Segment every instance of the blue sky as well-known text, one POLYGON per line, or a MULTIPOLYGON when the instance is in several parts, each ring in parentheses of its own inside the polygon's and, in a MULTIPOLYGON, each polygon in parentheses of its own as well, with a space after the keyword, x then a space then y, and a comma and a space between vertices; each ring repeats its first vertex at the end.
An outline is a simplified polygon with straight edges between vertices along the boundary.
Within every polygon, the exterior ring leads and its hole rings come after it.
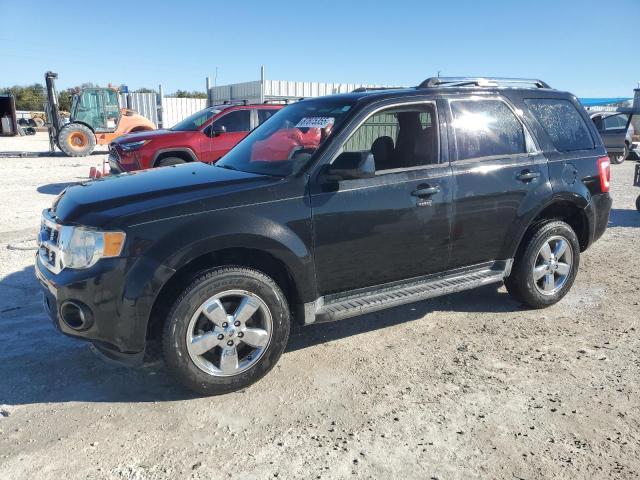
POLYGON ((354 82, 414 85, 430 75, 481 75, 539 77, 556 87, 584 97, 630 96, 640 80, 640 39, 635 33, 640 15, 640 0, 437 1, 298 1, 173 1, 128 1, 90 2, 78 0, 58 1, 0 0, 0 86, 42 82, 45 70, 58 71, 60 89, 84 82, 126 84, 131 88, 164 86, 165 91, 204 89, 205 77, 218 71, 217 84, 224 84, 258 79, 260 64, 266 67, 267 78, 284 80, 354 82))

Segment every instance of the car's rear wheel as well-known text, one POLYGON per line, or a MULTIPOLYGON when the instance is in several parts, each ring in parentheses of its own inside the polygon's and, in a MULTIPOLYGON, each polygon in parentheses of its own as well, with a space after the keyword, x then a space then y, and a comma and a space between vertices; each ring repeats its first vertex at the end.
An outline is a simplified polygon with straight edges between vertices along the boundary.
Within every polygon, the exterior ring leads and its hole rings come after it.
POLYGON ((176 165, 182 164, 186 163, 186 161, 180 158, 176 157, 167 157, 158 161, 157 165, 158 167, 162 167, 176 165))
POLYGON ((636 207, 639 212, 640 212, 640 194, 636 199, 636 207))
POLYGON ((505 281, 507 289, 512 296, 527 306, 534 308, 542 308, 555 304, 567 294, 573 284, 579 266, 580 254, 580 249, 577 237, 573 230, 567 223, 560 221, 552 221, 538 225, 529 233, 516 258, 510 275, 505 281))
POLYGON ((628 155, 628 146, 625 144, 623 152, 619 154, 611 154, 609 155, 610 161, 614 164, 620 164, 624 162, 628 155))
POLYGON ((205 395, 223 394, 246 387, 263 377, 275 364, 284 350, 289 335, 290 319, 288 304, 282 291, 272 279, 259 271, 237 267, 215 269, 197 278, 182 294, 175 303, 165 323, 163 335, 163 352, 167 368, 179 381, 192 390, 205 395))

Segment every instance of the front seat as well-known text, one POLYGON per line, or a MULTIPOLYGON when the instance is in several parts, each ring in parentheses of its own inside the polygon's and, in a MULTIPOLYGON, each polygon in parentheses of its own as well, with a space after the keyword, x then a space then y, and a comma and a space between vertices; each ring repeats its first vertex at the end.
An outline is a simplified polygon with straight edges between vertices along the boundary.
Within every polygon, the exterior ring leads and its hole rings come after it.
POLYGON ((388 136, 380 136, 373 143, 370 150, 374 157, 376 169, 376 171, 394 168, 393 163, 394 143, 392 138, 388 136))

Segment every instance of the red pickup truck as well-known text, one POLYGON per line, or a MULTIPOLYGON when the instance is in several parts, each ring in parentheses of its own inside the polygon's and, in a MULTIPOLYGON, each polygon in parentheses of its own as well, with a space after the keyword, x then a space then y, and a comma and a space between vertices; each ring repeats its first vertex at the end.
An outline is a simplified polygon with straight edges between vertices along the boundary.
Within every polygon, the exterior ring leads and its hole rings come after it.
POLYGON ((120 173, 196 161, 211 163, 217 161, 247 135, 249 131, 261 124, 284 106, 279 104, 243 104, 226 104, 209 107, 190 116, 169 129, 139 132, 121 136, 110 144, 109 159, 111 173, 120 173))

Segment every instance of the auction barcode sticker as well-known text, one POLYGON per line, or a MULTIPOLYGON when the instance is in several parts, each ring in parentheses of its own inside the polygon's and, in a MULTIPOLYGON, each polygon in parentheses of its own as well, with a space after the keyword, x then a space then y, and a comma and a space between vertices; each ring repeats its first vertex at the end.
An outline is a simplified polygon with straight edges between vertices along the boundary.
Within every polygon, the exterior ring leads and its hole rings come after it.
POLYGON ((295 128, 324 128, 334 123, 336 119, 333 117, 304 117, 296 124, 295 128))

